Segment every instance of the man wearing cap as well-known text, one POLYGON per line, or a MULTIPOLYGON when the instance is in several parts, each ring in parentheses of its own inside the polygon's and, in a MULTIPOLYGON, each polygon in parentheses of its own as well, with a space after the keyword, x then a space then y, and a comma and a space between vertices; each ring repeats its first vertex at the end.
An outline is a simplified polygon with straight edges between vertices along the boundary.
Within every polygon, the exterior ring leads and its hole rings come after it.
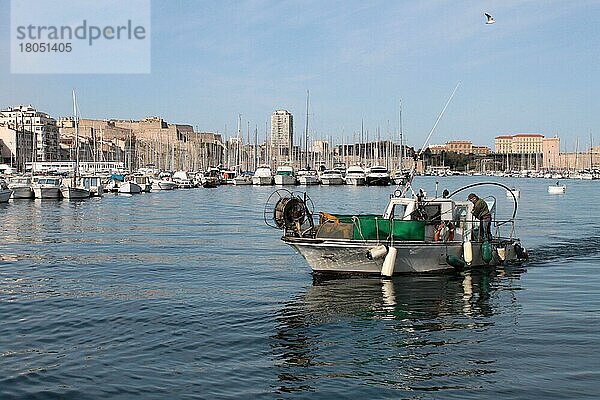
POLYGON ((491 235, 490 231, 491 225, 491 216, 486 202, 475 194, 471 192, 468 196, 468 200, 472 202, 474 205, 472 212, 473 216, 480 220, 479 229, 479 239, 487 240, 491 240, 491 235))

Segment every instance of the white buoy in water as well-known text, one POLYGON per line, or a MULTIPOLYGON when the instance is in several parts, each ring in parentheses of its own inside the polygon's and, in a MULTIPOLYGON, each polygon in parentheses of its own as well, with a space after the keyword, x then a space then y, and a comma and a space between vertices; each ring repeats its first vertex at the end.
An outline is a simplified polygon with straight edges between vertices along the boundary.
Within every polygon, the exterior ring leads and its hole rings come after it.
POLYGON ((367 258, 370 260, 376 259, 384 257, 387 253, 387 249, 385 245, 381 244, 380 244, 368 250, 367 254, 367 258))
POLYGON ((465 241, 463 244, 463 256, 464 260, 467 265, 471 265, 473 258, 472 250, 472 246, 470 241, 465 241))
POLYGON ((394 270, 396 258, 397 251, 394 247, 390 246, 388 250, 388 252, 385 258, 381 271, 381 275, 385 277, 392 277, 394 270))

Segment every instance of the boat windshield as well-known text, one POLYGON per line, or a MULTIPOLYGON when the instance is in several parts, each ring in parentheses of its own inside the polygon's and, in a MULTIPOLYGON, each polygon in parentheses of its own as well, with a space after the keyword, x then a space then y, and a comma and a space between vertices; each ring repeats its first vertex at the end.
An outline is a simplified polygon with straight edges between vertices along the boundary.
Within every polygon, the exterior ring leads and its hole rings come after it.
POLYGON ((393 209, 393 213, 394 219, 401 220, 404 218, 405 213, 406 209, 406 205, 402 204, 395 204, 393 209))

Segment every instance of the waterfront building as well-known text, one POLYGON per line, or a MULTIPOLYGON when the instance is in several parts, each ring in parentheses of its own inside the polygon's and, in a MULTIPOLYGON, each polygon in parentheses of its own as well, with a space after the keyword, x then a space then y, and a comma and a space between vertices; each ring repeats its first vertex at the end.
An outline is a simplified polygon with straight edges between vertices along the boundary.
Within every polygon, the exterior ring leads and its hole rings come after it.
POLYGON ((291 148, 293 144, 293 116, 288 110, 277 110, 271 114, 271 142, 272 154, 275 162, 278 163, 285 161, 290 162, 291 148))
MULTIPOLYGON (((123 161, 127 169, 133 170, 151 164, 162 170, 205 170, 210 166, 214 166, 224 163, 224 147, 220 134, 209 132, 195 132, 191 125, 181 124, 171 124, 158 117, 149 117, 139 120, 119 120, 113 119, 105 120, 79 119, 79 137, 85 139, 94 150, 90 153, 91 157, 90 161, 123 161)), ((61 118, 59 124, 61 128, 61 135, 74 137, 74 126, 71 118, 61 118)))
POLYGON ((54 161, 59 159, 59 138, 58 129, 56 121, 47 114, 39 111, 30 105, 20 105, 15 107, 11 107, 4 110, 0 111, 0 125, 6 126, 15 130, 24 130, 32 132, 33 138, 32 148, 34 154, 31 156, 37 161, 54 161))
POLYGON ((440 154, 443 152, 452 152, 458 154, 463 154, 467 155, 471 154, 480 155, 487 155, 491 153, 491 149, 486 146, 479 146, 473 145, 471 141, 465 140, 451 140, 442 145, 438 145, 434 144, 428 146, 430 153, 435 155, 440 154))
POLYGON ((543 167, 547 169, 555 169, 560 167, 560 137, 552 137, 550 138, 544 138, 542 143, 543 161, 543 167))
POLYGON ((33 160, 33 133, 22 126, 11 126, 5 124, 0 126, 0 164, 5 164, 16 169, 21 172, 25 171, 25 163, 33 160))
POLYGON ((561 165, 560 158, 560 139, 557 137, 545 138, 542 134, 522 133, 523 134, 496 136, 495 141, 495 153, 501 155, 506 155, 505 169, 533 169, 538 170, 541 168, 550 169, 557 168, 561 165))

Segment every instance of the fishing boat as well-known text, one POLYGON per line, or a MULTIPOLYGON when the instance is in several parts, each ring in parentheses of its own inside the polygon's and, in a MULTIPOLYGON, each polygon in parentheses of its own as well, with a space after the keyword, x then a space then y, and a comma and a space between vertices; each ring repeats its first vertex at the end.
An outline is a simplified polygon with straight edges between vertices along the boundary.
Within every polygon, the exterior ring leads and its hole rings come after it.
POLYGON ((256 170, 253 176, 252 181, 253 185, 272 185, 273 181, 273 177, 272 175, 271 168, 267 165, 260 165, 256 170))
POLYGON ((365 185, 366 179, 366 175, 364 170, 361 166, 357 165, 353 165, 348 168, 346 172, 345 178, 345 182, 347 185, 360 186, 365 185))
POLYGON ((293 166, 282 165, 277 168, 274 178, 275 185, 296 185, 296 178, 293 166))
POLYGON ((316 170, 311 169, 307 168, 298 170, 297 174, 299 186, 300 185, 306 186, 317 185, 320 183, 318 175, 316 170))
MULTIPOLYGON (((479 221, 472 218, 473 205, 470 201, 457 199, 453 197, 474 185, 469 185, 443 197, 428 197, 422 190, 407 197, 403 191, 395 190, 382 214, 338 214, 327 212, 314 213, 314 206, 307 194, 292 193, 284 189, 274 192, 265 205, 265 221, 269 225, 283 230, 282 241, 292 247, 304 257, 314 273, 338 274, 343 273, 370 274, 388 276, 405 273, 422 273, 482 266, 494 266, 527 258, 527 253, 513 234, 517 203, 515 198, 513 216, 508 220, 496 220, 496 199, 491 196, 485 199, 491 212, 494 230, 491 240, 481 239, 479 233, 479 221)), ((490 185, 503 185, 495 183, 486 183, 490 185)))
POLYGON ((391 181, 390 174, 388 170, 385 166, 376 165, 378 166, 373 166, 367 169, 366 174, 366 185, 371 186, 386 186, 390 185, 391 181))
POLYGON ((29 176, 17 176, 9 179, 8 184, 8 188, 13 191, 11 198, 16 199, 30 199, 34 198, 34 193, 32 187, 32 178, 29 176))
POLYGON ((562 194, 566 193, 566 185, 562 184, 561 184, 557 181, 555 185, 549 185, 548 188, 548 193, 551 194, 562 194))

